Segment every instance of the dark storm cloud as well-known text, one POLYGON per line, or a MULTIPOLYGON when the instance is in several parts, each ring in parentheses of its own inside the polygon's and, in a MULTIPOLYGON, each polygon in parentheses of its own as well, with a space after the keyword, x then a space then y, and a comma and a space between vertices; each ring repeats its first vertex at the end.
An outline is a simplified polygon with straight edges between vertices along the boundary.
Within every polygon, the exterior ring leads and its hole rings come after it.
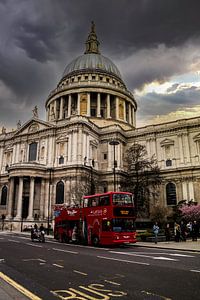
POLYGON ((138 117, 144 118, 152 118, 156 115, 160 115, 168 114, 175 111, 184 109, 188 107, 193 107, 199 105, 200 93, 200 88, 194 87, 196 86, 192 86, 187 88, 181 89, 174 93, 159 94, 154 92, 146 94, 146 95, 141 97, 140 100, 139 105, 140 109, 138 111, 138 117))
MULTIPOLYGON (((89 32, 91 19, 95 21, 97 34, 101 45, 100 49, 102 54, 109 57, 120 67, 122 74, 130 89, 142 87, 146 83, 154 80, 161 81, 177 73, 187 70, 188 65, 181 55, 177 55, 176 49, 188 44, 199 45, 200 21, 199 15, 200 5, 200 0, 169 0, 165 1, 155 0, 83 0, 76 0, 72 1, 62 0, 57 1, 53 0, 0 0, 0 18, 1 22, 0 31, 0 104, 7 101, 7 114, 10 123, 10 115, 14 114, 12 103, 23 104, 15 114, 17 119, 26 114, 32 105, 37 104, 42 108, 45 100, 50 91, 55 87, 67 64, 75 57, 84 53, 84 43, 89 32), (169 57, 166 53, 169 49, 174 49, 174 56, 171 54, 171 61, 166 61, 169 57), (160 51, 160 45, 164 45, 164 51, 160 51), (143 63, 148 60, 148 64, 143 63)), ((1 110, 0 114, 4 114, 1 104, 1 110)), ((200 59, 194 55, 193 59, 200 59)))

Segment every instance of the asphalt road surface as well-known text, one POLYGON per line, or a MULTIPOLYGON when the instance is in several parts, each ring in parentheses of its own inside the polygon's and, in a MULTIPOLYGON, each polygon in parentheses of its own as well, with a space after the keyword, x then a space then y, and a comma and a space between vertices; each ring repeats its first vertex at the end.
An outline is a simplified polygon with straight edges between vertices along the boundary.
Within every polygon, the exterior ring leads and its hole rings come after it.
POLYGON ((131 246, 127 246, 115 248, 96 248, 78 245, 68 244, 62 244, 51 239, 47 239, 46 243, 31 242, 30 237, 22 236, 21 234, 0 234, 0 280, 10 280, 9 284, 13 286, 17 289, 21 288, 28 299, 46 299, 50 300, 57 299, 107 300, 112 299, 172 299, 191 300, 200 299, 200 254, 192 252, 154 249, 131 246))

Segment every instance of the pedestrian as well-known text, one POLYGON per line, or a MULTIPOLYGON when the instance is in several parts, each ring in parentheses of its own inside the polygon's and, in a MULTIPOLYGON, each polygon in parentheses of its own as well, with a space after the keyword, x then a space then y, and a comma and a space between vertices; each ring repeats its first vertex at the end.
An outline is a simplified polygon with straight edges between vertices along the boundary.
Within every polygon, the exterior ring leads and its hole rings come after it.
POLYGON ((159 227, 157 222, 155 222, 155 224, 153 226, 153 231, 155 239, 155 244, 157 244, 158 240, 159 227))
POLYGON ((192 224, 192 241, 197 241, 197 239, 199 232, 199 227, 195 219, 192 224))
POLYGON ((189 237, 193 236, 192 235, 192 222, 188 222, 190 223, 187 223, 186 227, 187 227, 188 238, 189 237))
POLYGON ((181 233, 180 237, 182 241, 186 241, 186 233, 187 229, 185 224, 184 221, 181 221, 180 228, 181 233))
POLYGON ((165 229, 165 231, 166 241, 170 241, 171 235, 170 229, 170 225, 171 224, 167 223, 165 229))
POLYGON ((180 225, 177 223, 175 223, 174 230, 175 237, 175 241, 178 242, 180 241, 180 236, 181 232, 180 225))

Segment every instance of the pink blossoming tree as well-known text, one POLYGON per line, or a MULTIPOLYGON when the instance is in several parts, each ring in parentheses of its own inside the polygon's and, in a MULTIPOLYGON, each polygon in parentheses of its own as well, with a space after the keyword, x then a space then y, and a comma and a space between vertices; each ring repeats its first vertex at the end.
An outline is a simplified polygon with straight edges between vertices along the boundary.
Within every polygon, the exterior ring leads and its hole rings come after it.
POLYGON ((185 205, 180 208, 181 214, 182 214, 182 218, 186 221, 187 221, 187 222, 196 220, 196 221, 200 222, 200 204, 196 205, 193 205, 189 206, 185 205))

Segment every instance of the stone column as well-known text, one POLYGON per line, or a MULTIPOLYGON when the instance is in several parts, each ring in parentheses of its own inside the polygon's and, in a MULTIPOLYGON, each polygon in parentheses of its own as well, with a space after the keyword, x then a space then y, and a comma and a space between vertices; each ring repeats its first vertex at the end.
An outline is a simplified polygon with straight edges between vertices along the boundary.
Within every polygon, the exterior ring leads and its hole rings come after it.
POLYGON ((72 158, 72 131, 69 135, 68 146, 68 161, 71 162, 72 158))
POLYGON ((11 177, 9 183, 9 187, 8 200, 7 215, 6 219, 8 219, 8 220, 12 218, 13 217, 12 214, 13 203, 14 193, 14 177, 11 177))
POLYGON ((101 117, 101 95, 99 92, 97 95, 97 117, 101 117))
POLYGON ((58 117, 57 114, 57 102, 58 101, 54 100, 54 111, 55 119, 56 121, 58 117))
POLYGON ((187 200, 195 200, 194 197, 194 191, 193 182, 191 181, 190 180, 188 186, 189 184, 189 199, 187 200))
POLYGON ((45 200, 45 179, 43 178, 41 178, 41 184, 40 199, 40 211, 39 216, 40 220, 43 220, 44 216, 44 212, 45 200))
POLYGON ((115 98, 116 104, 116 119, 119 119, 119 98, 117 97, 115 98))
POLYGON ((68 117, 72 116, 71 115, 71 94, 69 94, 68 97, 68 117))
POLYGON ((132 121, 132 125, 135 127, 136 124, 135 119, 135 112, 133 107, 132 109, 132 119, 133 117, 132 121))
POLYGON ((2 165, 3 159, 3 147, 0 147, 0 174, 1 172, 2 165))
POLYGON ((80 93, 78 93, 77 102, 77 115, 80 115, 80 93))
POLYGON ((107 94, 107 99, 106 97, 107 105, 107 118, 111 118, 110 111, 110 94, 107 94))
POLYGON ((190 154, 189 141, 188 137, 188 133, 186 133, 183 135, 185 148, 185 154, 186 160, 189 164, 191 160, 190 154))
POLYGON ((129 124, 133 124, 131 122, 131 105, 129 102, 128 107, 128 115, 129 113, 128 119, 129 117, 128 122, 129 124))
POLYGON ((50 200, 49 187, 49 182, 50 181, 46 180, 45 185, 45 196, 44 211, 44 218, 47 219, 48 217, 48 204, 50 200))
POLYGON ((183 150, 182 135, 183 134, 178 134, 179 149, 180 159, 180 163, 184 163, 183 150))
POLYGON ((87 93, 87 116, 90 117, 90 93, 87 93))
POLYGON ((62 119, 63 117, 63 99, 64 101, 63 97, 61 97, 60 102, 60 106, 59 119, 62 119))
POLYGON ((128 121, 126 119, 126 101, 124 99, 124 105, 123 103, 124 107, 124 121, 128 121))
POLYGON ((32 177, 30 179, 30 184, 29 199, 29 204, 28 215, 27 220, 31 220, 35 219, 33 217, 33 209, 34 197, 34 193, 35 179, 36 178, 32 177))
POLYGON ((187 182, 183 181, 185 182, 182 182, 182 200, 188 200, 188 195, 187 186, 187 182))
POLYGON ((12 164, 16 163, 15 162, 16 149, 16 145, 15 143, 13 147, 12 160, 12 164))
POLYGON ((23 188, 23 177, 19 177, 19 189, 18 193, 17 208, 17 214, 15 218, 17 220, 21 220, 22 216, 22 204, 23 188))
POLYGON ((77 131, 74 131, 73 134, 73 140, 72 138, 73 142, 72 147, 73 151, 72 156, 72 161, 76 162, 77 160, 77 131))

